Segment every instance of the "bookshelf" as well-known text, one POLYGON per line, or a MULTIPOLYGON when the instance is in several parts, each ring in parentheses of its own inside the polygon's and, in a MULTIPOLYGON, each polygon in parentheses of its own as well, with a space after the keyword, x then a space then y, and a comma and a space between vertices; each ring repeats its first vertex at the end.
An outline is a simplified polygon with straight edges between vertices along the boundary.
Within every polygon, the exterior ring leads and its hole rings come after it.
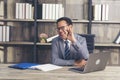
POLYGON ((119 19, 120 15, 119 14, 120 12, 118 8, 120 5, 119 6, 120 2, 120 1, 116 0, 92 0, 92 5, 100 4, 101 5, 108 5, 108 9, 106 10, 107 12, 106 11, 107 20, 103 20, 105 17, 105 15, 103 16, 102 17, 104 11, 105 14, 104 9, 103 11, 103 6, 101 6, 102 8, 101 13, 102 15, 101 14, 101 19, 99 20, 95 20, 93 19, 91 23, 92 25, 91 33, 96 35, 95 40, 95 52, 99 52, 110 51, 111 55, 110 59, 109 60, 109 65, 113 65, 118 66, 120 65, 120 56, 119 58, 120 54, 119 55, 120 51, 120 44, 117 44, 113 43, 117 36, 119 32, 120 28, 120 20, 119 22, 120 18, 119 19))
MULTIPOLYGON (((47 33, 49 37, 56 35, 58 33, 55 31, 56 25, 56 19, 40 19, 36 16, 40 15, 36 13, 39 11, 38 6, 38 4, 52 4, 58 6, 58 4, 62 4, 62 8, 63 6, 65 10, 64 15, 65 16, 71 17, 76 28, 79 28, 79 25, 81 25, 82 30, 76 30, 76 32, 81 33, 87 33, 87 24, 90 22, 86 19, 85 19, 81 16, 84 14, 80 11, 77 12, 77 10, 79 7, 81 11, 83 8, 83 4, 88 2, 86 1, 88 0, 82 1, 83 0, 75 0, 78 2, 74 2, 71 0, 70 1, 64 0, 10 0, 1 0, 4 1, 4 14, 5 12, 4 18, 0 18, 0 22, 1 22, 5 23, 2 25, 8 25, 11 27, 10 32, 10 41, 1 41, 0 43, 1 49, 3 52, 4 56, 4 60, 2 60, 6 63, 7 62, 22 62, 26 61, 31 62, 36 62, 38 54, 36 53, 40 53, 40 57, 41 55, 42 51, 38 49, 41 48, 43 48, 49 46, 51 46, 51 43, 40 43, 38 37, 39 34, 42 33, 47 33), (21 7, 21 3, 23 3, 22 5, 24 9, 24 5, 30 5, 32 4, 33 9, 34 9, 31 14, 33 14, 33 18, 26 19, 26 15, 25 18, 21 17, 20 16, 25 12, 23 11, 18 11, 19 8, 16 7, 19 7, 16 5, 19 5, 20 8, 21 7), (77 7, 75 11, 73 12, 76 6, 77 7), (81 3, 80 1, 81 1, 83 2, 81 3), (20 14, 17 13, 19 12, 20 14), (23 55, 23 59, 22 57, 23 55), (10 6, 12 7, 9 7, 10 6), (20 13, 21 12, 23 13, 20 13)), ((27 14, 26 12, 25 14, 27 14)))
MULTIPOLYGON (((119 12, 118 7, 120 6, 119 4, 120 2, 117 0, 92 0, 92 5, 101 5, 100 10, 101 8, 101 12, 98 12, 102 14, 98 17, 101 17, 100 20, 94 20, 93 18, 92 23, 92 32, 90 33, 96 34, 96 43, 113 43, 113 42, 117 35, 120 29, 119 27, 120 23, 119 19, 120 15, 119 17, 120 10, 119 12), (106 9, 104 6, 105 4, 107 7, 106 9), (106 16, 107 18, 105 21, 106 16), (106 11, 103 10, 105 9, 106 11)), ((95 14, 97 14, 97 11, 94 11, 95 14)))
MULTIPOLYGON (((120 13, 120 11, 116 9, 114 10, 115 7, 112 7, 113 2, 115 4, 116 4, 120 3, 118 0, 109 0, 111 1, 105 0, 75 0, 77 1, 71 0, 0 0, 0 1, 4 1, 4 12, 5 14, 3 19, 0 18, 0 22, 4 22, 4 25, 8 25, 11 26, 10 37, 10 41, 8 42, 0 42, 0 46, 5 48, 5 49, 4 53, 7 55, 5 55, 8 59, 5 60, 5 62, 20 62, 24 61, 31 62, 37 62, 39 59, 38 55, 39 57, 40 55, 40 61, 45 58, 45 59, 49 58, 50 53, 50 49, 51 43, 40 43, 38 37, 38 36, 40 33, 44 33, 48 34, 49 37, 56 35, 58 33, 55 31, 56 25, 56 19, 41 19, 36 16, 38 16, 37 12, 39 11, 38 6, 38 4, 62 4, 62 6, 64 9, 64 15, 62 16, 66 16, 71 18, 73 22, 74 28, 75 33, 84 34, 95 34, 95 45, 99 51, 99 47, 110 47, 110 46, 119 48, 119 44, 112 44, 120 29, 119 27, 120 23, 119 18, 120 17, 119 14, 112 15, 115 13, 120 13), (92 10, 92 5, 96 5, 94 4, 108 4, 109 6, 112 10, 109 11, 109 20, 93 20, 92 15, 93 15, 92 10), (32 4, 32 13, 31 13, 33 18, 27 19, 16 19, 16 3, 27 3, 32 4), (49 53, 49 55, 45 54, 43 53, 49 53), (14 58, 15 56, 15 60, 10 58, 14 58), (45 48, 49 50, 46 51, 45 48), (23 58, 21 57, 24 56, 23 58)), ((45 61, 48 62, 49 62, 49 60, 45 61)))
POLYGON ((0 59, 4 59, 1 61, 5 63, 14 62, 12 63, 16 62, 25 61, 29 60, 27 61, 31 62, 34 60, 29 58, 31 57, 29 56, 33 56, 34 50, 34 44, 35 46, 34 41, 33 34, 31 34, 31 30, 34 30, 35 20, 33 19, 19 19, 15 18, 16 16, 16 9, 15 4, 18 3, 24 3, 24 0, 0 0, 1 1, 5 2, 4 3, 4 17, 2 18, 0 18, 0 22, 4 23, 2 25, 6 26, 10 26, 9 35, 9 39, 11 40, 7 41, 0 41, 0 46, 1 46, 0 48, 2 52, 0 52, 0 54, 3 54, 3 58, 0 57, 0 59), (33 36, 31 39, 31 35, 33 36))

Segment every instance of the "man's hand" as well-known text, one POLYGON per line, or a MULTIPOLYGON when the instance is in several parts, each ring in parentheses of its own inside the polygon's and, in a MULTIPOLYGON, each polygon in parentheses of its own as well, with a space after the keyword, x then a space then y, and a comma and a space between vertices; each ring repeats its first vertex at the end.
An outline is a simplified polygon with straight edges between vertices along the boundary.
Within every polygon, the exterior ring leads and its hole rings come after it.
POLYGON ((67 31, 68 31, 67 39, 71 41, 72 42, 76 42, 76 40, 74 36, 73 30, 72 27, 73 29, 72 25, 69 25, 69 27, 67 31))
POLYGON ((74 62, 76 63, 74 65, 77 67, 84 67, 85 66, 87 61, 83 59, 82 60, 78 60, 74 62))

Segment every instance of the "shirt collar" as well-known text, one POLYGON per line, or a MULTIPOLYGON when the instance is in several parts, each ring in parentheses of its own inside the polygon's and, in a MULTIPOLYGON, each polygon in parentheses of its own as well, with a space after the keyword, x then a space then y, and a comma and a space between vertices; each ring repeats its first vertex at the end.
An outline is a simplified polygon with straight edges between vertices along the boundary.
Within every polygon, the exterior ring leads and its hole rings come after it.
MULTIPOLYGON (((70 43, 72 42, 70 40, 66 40, 70 43)), ((65 40, 63 39, 63 41, 67 41, 65 40)))

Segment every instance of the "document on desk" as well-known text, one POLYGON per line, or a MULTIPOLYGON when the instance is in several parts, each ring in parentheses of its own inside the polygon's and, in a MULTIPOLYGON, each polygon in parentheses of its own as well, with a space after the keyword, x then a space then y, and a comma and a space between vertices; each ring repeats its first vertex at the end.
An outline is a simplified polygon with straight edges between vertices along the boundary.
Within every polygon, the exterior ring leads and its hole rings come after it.
POLYGON ((46 71, 44 72, 54 70, 62 68, 62 66, 59 66, 51 64, 40 64, 42 65, 38 65, 30 67, 30 69, 34 69, 44 71, 46 71))

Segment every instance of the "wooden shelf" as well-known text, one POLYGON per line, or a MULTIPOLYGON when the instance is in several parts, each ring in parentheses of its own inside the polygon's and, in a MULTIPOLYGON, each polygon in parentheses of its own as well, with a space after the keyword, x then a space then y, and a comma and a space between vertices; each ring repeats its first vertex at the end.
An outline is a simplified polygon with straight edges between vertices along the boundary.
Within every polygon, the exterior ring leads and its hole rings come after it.
MULTIPOLYGON (((32 42, 0 42, 0 46, 9 45, 34 45, 34 43, 32 42)), ((95 43, 95 47, 120 47, 120 44, 108 43, 95 43)), ((41 46, 51 46, 52 43, 38 43, 40 42, 36 43, 36 45, 41 46)))
POLYGON ((0 46, 13 45, 34 45, 34 43, 32 42, 0 42, 0 46))
MULTIPOLYGON (((120 44, 108 43, 95 43, 95 47, 120 47, 120 44)), ((53 43, 37 43, 37 45, 46 45, 47 46, 48 45, 49 46, 53 43)))
POLYGON ((120 24, 120 21, 92 21, 93 24, 120 24))
MULTIPOLYGON (((37 22, 46 22, 55 23, 57 21, 55 20, 51 20, 47 19, 49 20, 45 19, 47 20, 38 19, 37 22)), ((86 20, 72 20, 73 23, 88 23, 90 21, 86 20)))
POLYGON ((51 46, 52 43, 37 43, 37 45, 47 46, 51 46))
MULTIPOLYGON (((34 45, 34 43, 32 42, 0 42, 0 46, 5 46, 8 45, 6 46, 19 45, 34 45)), ((50 46, 52 44, 50 43, 38 43, 40 42, 36 43, 36 45, 43 46, 50 46)))
POLYGON ((108 43, 95 43, 95 47, 120 47, 120 44, 108 43))
MULTIPOLYGON (((0 21, 7 22, 34 22, 34 19, 0 19, 0 21)), ((47 20, 39 19, 38 18, 37 22, 46 22, 55 23, 57 21, 55 20, 49 20, 45 19, 47 20)), ((77 23, 88 23, 90 21, 86 20, 72 20, 72 22, 77 23)))
POLYGON ((9 22, 34 22, 34 20, 32 19, 0 19, 0 21, 9 22))
POLYGON ((87 20, 71 20, 75 23, 89 23, 89 21, 87 20))

